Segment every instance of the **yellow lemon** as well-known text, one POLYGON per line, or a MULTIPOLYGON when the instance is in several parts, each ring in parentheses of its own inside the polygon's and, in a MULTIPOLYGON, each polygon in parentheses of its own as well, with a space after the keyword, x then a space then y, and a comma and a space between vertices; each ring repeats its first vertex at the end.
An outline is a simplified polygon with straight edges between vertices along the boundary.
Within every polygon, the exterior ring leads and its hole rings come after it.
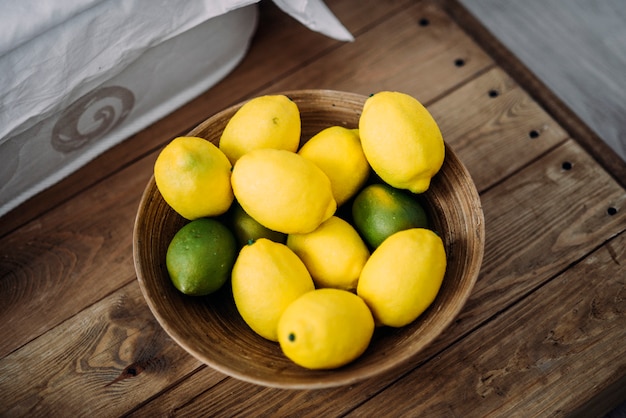
POLYGON ((409 324, 425 311, 435 299, 443 280, 446 268, 446 255, 442 239, 430 229, 414 228, 395 233, 385 240, 372 254, 363 268, 357 287, 357 294, 362 297, 370 308, 378 324, 399 327, 409 324))
POLYGON ((219 146, 233 164, 244 154, 254 149, 264 148, 283 149, 295 152, 299 146, 301 130, 301 123, 299 110, 296 104, 285 95, 267 95, 254 98, 244 104, 232 117, 227 124, 220 138, 219 146))
POLYGON ((226 212, 233 201, 233 193, 230 180, 232 166, 224 154, 213 144, 205 139, 194 137, 178 137, 171 141, 159 154, 154 166, 154 176, 156 185, 164 199, 174 210, 186 219, 193 220, 198 218, 215 216, 226 212))
POLYGON ((302 260, 309 271, 317 288, 329 287, 350 290, 355 290, 362 269, 369 256, 369 250, 355 229, 346 220, 333 216, 324 222, 314 231, 307 234, 292 234, 287 236, 287 244, 302 260))
POLYGON ((336 209, 336 202, 333 197, 330 181, 323 171, 312 162, 297 154, 286 150, 260 149, 249 152, 239 159, 233 169, 231 181, 236 198, 246 212, 264 226, 272 230, 287 234, 294 233, 307 233, 313 231, 324 221, 332 216, 336 209))
POLYGON ((322 169, 330 179, 334 197, 338 206, 350 199, 363 185, 367 179, 370 171, 370 167, 362 148, 357 129, 349 129, 339 126, 332 126, 321 131, 311 138, 297 153, 312 161, 322 169))
POLYGON ((320 289, 304 294, 288 306, 278 322, 278 340, 283 353, 298 365, 310 369, 334 369, 349 363, 359 357, 367 348, 371 340, 375 326, 370 310, 361 298, 350 292, 338 289, 320 289))
POLYGON ((263 238, 241 248, 232 270, 232 291, 237 310, 251 329, 268 340, 277 341, 277 324, 284 310, 297 298, 307 292, 314 290, 314 284, 308 271, 302 262, 286 245, 263 238))
POLYGON ((438 125, 427 109, 417 100, 411 96, 400 92, 379 92, 366 99, 359 122, 359 129, 363 150, 372 168, 385 182, 397 188, 407 189, 415 193, 422 193, 428 189, 431 179, 440 169, 444 161, 445 145, 438 125))

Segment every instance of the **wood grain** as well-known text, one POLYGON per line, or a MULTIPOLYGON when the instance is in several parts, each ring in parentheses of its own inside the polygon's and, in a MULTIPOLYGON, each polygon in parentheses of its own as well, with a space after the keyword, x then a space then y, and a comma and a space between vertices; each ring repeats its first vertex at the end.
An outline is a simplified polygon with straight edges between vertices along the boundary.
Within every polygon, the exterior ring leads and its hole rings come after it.
POLYGON ((430 111, 438 122, 446 140, 455 151, 459 153, 470 172, 479 190, 485 190, 519 170, 526 164, 567 139, 567 133, 505 73, 500 68, 494 68, 485 73, 429 106, 430 111))
POLYGON ((315 88, 326 88, 368 95, 383 90, 396 90, 410 94, 427 104, 458 86, 470 80, 493 64, 492 60, 460 30, 448 16, 430 2, 413 2, 411 6, 374 26, 357 38, 353 44, 342 44, 329 53, 268 87, 263 91, 315 88), (461 66, 454 65, 459 58, 465 63, 461 66))
POLYGON ((626 230, 626 213, 620 211, 613 215, 609 215, 609 208, 623 208, 626 204, 626 194, 577 144, 570 140, 481 197, 486 218, 486 252, 481 275, 472 295, 459 319, 468 330, 475 325, 475 318, 482 317, 482 310, 497 311, 521 298, 544 281, 563 270, 612 237, 626 230))
POLYGON ((154 156, 128 167, 64 204, 2 239, 0 243, 0 293, 3 301, 0 307, 0 333, 5 337, 0 340, 0 356, 4 356, 80 311, 121 286, 135 279, 135 273, 132 261, 132 228, 140 197, 139 191, 150 178, 154 156))
MULTIPOLYGON (((170 339, 147 309, 137 283, 133 281, 45 334, 31 343, 0 360, 0 403, 3 416, 47 416, 51 413, 67 416, 86 416, 103 413, 108 416, 119 415, 132 408, 137 399, 146 399, 183 378, 201 365, 170 339), (127 396, 130 391, 134 396, 127 396)), ((216 383, 224 377, 214 373, 213 382, 216 383)))

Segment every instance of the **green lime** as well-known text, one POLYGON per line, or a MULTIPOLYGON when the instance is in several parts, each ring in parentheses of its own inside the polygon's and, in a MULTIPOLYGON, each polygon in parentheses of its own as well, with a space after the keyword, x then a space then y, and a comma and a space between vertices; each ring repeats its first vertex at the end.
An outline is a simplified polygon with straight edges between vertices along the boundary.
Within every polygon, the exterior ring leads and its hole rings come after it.
POLYGON ((266 238, 272 241, 284 244, 287 238, 286 234, 272 230, 264 226, 253 218, 243 209, 239 203, 235 200, 230 209, 229 223, 240 247, 242 247, 251 241, 255 241, 261 238, 266 238))
POLYGON ((184 294, 196 296, 207 295, 216 291, 229 279, 237 253, 236 241, 231 231, 217 220, 210 218, 200 218, 185 225, 177 232, 169 244, 166 256, 166 266, 172 282, 176 288, 184 294))
POLYGON ((416 195, 408 191, 395 188, 384 183, 376 183, 365 187, 356 197, 352 206, 352 213, 354 226, 371 248, 375 249, 388 237, 396 232, 412 228, 428 228, 429 224, 426 212, 419 202, 416 195))

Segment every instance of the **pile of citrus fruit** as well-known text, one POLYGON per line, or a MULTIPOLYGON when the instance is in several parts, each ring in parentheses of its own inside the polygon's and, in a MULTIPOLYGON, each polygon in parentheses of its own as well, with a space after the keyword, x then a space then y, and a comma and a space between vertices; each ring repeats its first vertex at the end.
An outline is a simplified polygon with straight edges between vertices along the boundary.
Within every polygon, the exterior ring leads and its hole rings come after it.
POLYGON ((266 95, 249 100, 236 112, 225 127, 218 146, 199 137, 179 137, 170 142, 160 153, 154 167, 155 183, 166 202, 189 222, 178 231, 169 244, 165 262, 174 287, 188 295, 208 295, 230 281, 237 310, 252 330, 268 340, 277 341, 286 356, 300 366, 312 369, 333 369, 353 361, 366 350, 377 326, 401 327, 414 321, 435 300, 446 270, 446 255, 442 239, 432 230, 419 198, 443 164, 445 147, 438 125, 424 106, 408 94, 384 91, 371 95, 364 104, 357 129, 328 126, 300 147, 301 123, 298 105, 284 95, 266 95))

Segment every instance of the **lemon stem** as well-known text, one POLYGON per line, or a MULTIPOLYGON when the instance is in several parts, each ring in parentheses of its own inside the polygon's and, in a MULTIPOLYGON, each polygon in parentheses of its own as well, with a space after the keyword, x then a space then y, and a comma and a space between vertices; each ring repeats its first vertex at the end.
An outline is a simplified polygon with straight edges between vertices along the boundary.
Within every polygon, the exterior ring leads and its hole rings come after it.
POLYGON ((295 334, 294 333, 290 333, 288 336, 289 341, 294 342, 296 338, 295 334))
POLYGON ((248 240, 247 245, 252 245, 255 241, 255 240, 251 238, 249 239, 248 240))

